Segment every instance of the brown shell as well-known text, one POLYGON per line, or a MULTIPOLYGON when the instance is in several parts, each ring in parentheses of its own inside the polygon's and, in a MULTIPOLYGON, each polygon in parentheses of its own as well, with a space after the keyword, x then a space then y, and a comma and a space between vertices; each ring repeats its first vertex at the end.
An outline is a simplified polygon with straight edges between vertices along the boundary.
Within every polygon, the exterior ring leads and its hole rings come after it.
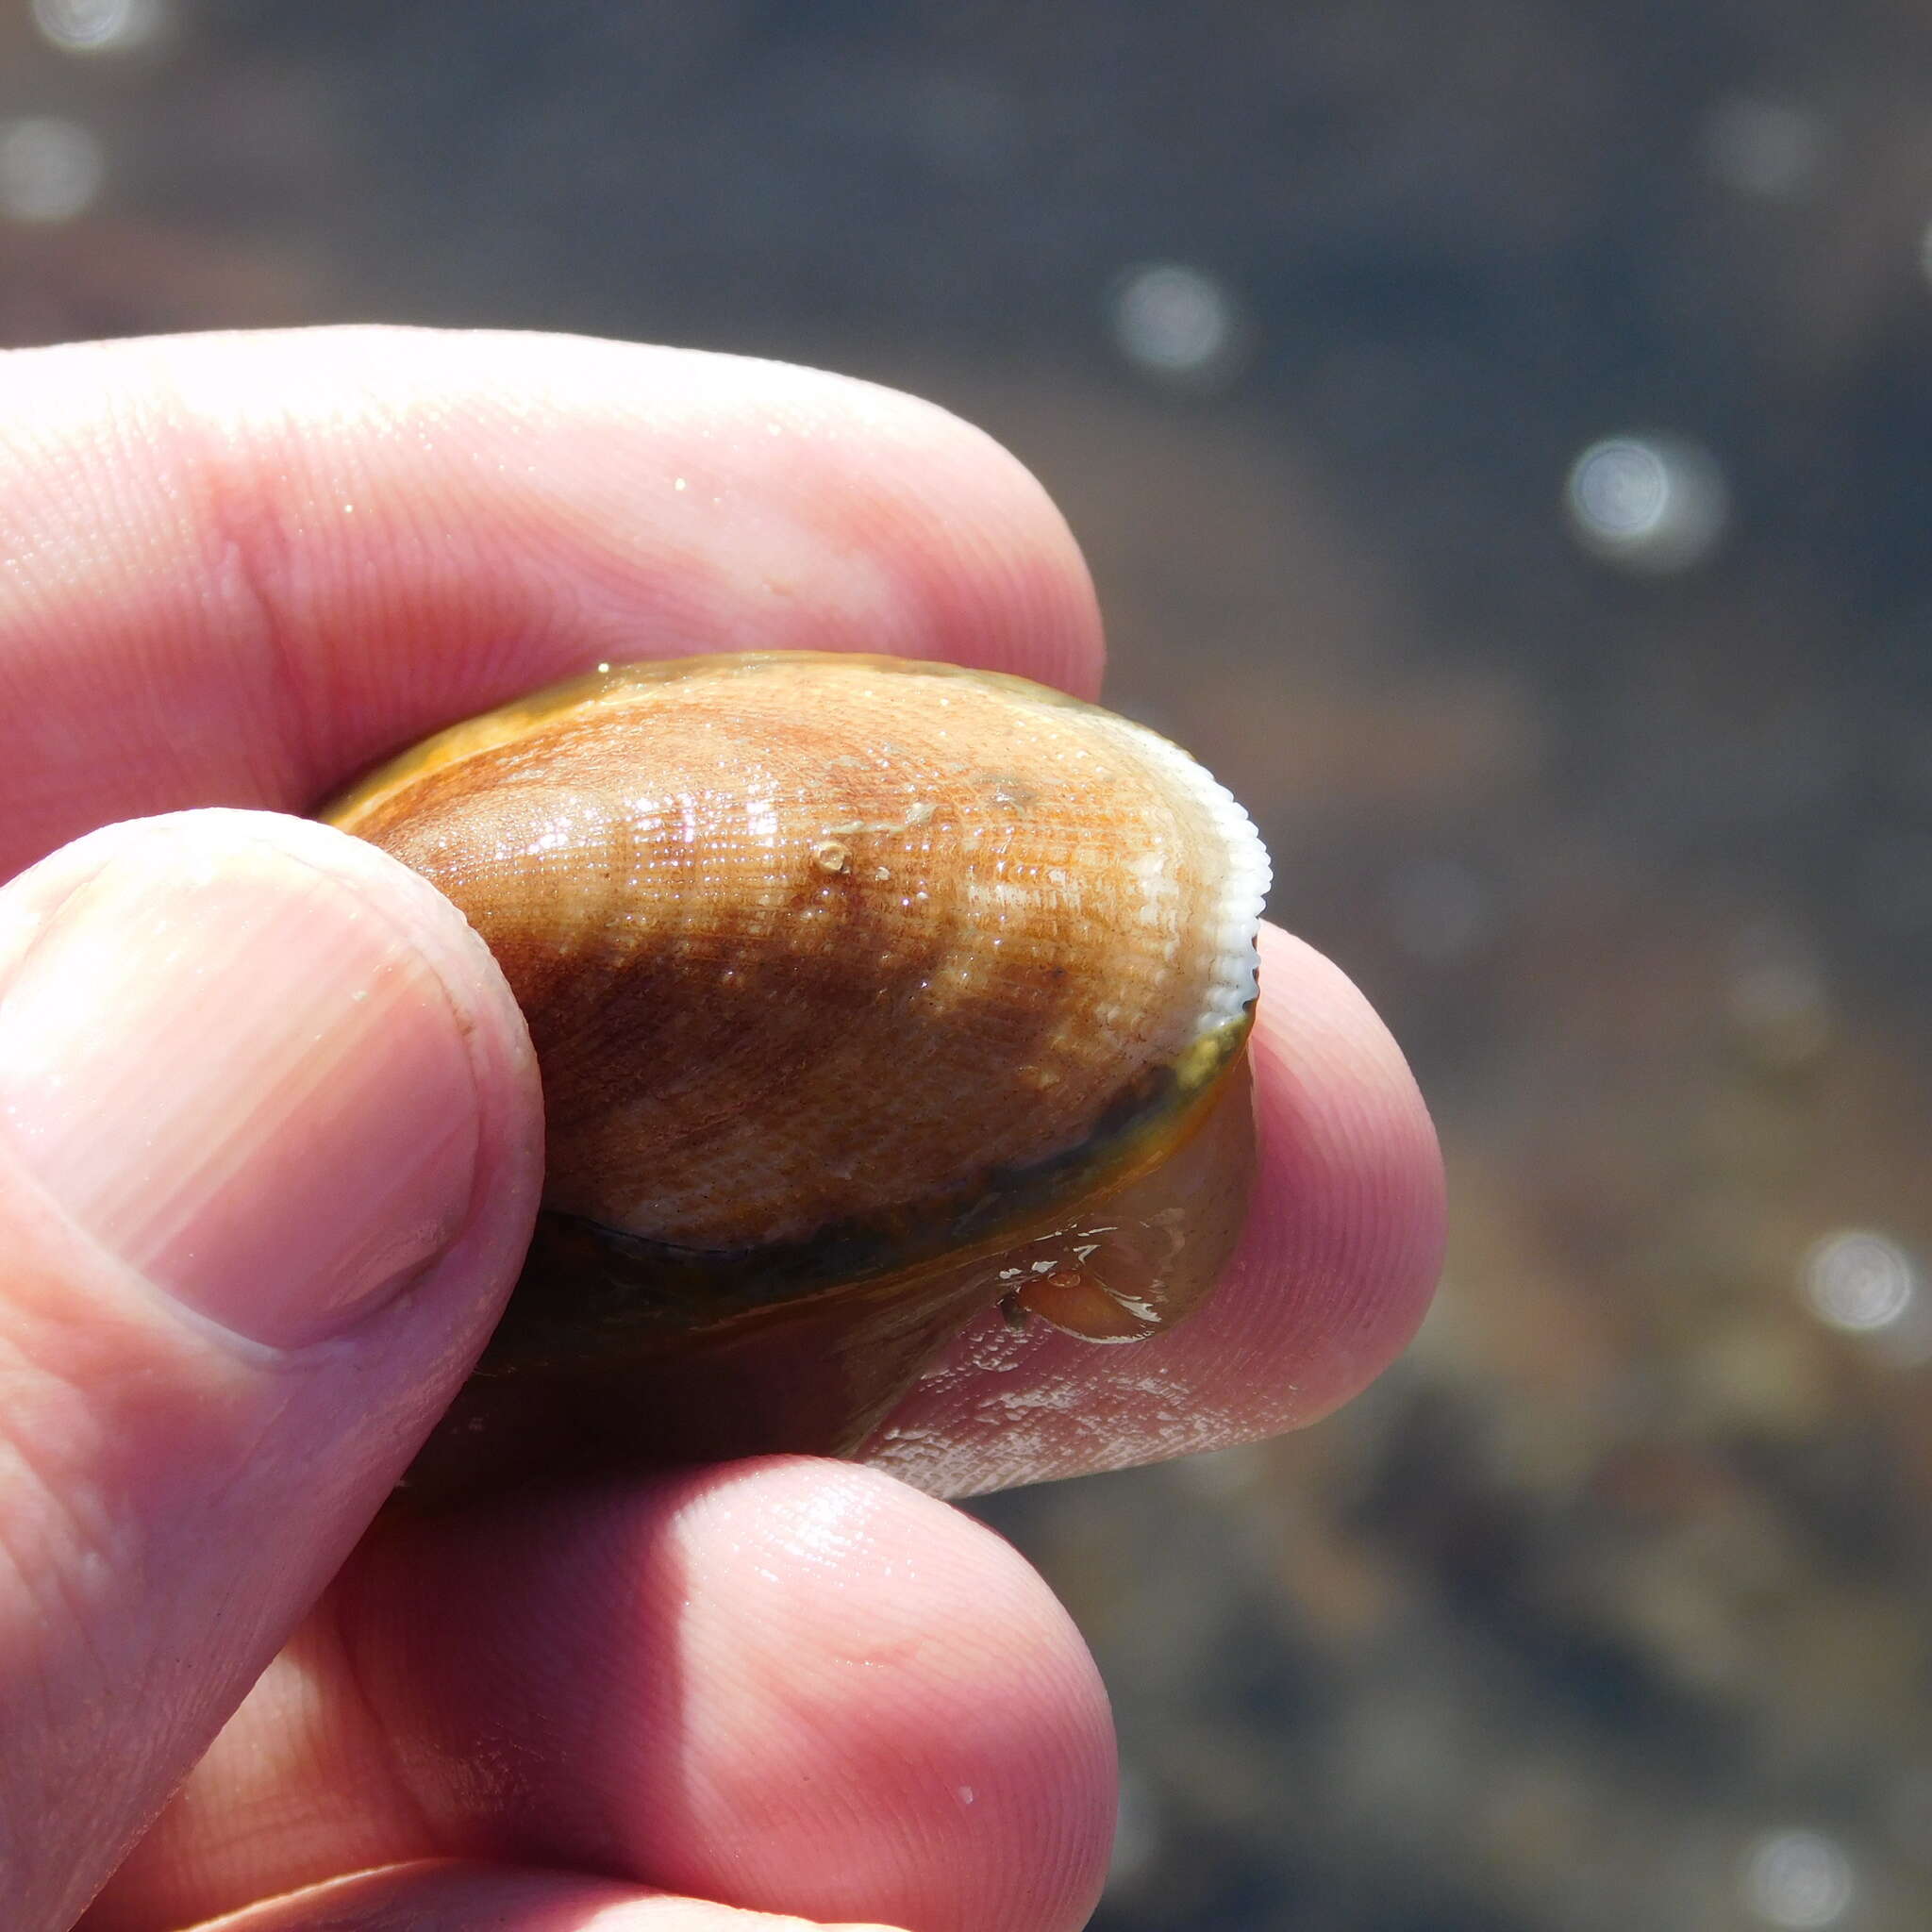
MULTIPOLYGON (((1239 1200, 1208 1213, 1216 1252, 1178 1232, 1171 1201, 1139 1222, 1139 1254, 1101 1206, 1173 1164, 1231 1087, 1252 1008, 1253 934, 1266 866, 1245 820, 1200 768, 1149 731, 1021 679, 875 658, 787 654, 681 660, 599 673, 441 735, 373 775, 325 815, 425 874, 461 908, 495 954, 528 1018, 544 1081, 549 1138, 545 1225, 487 1367, 545 1381, 580 1408, 587 1379, 625 1408, 625 1377, 641 1361, 708 1357, 722 1377, 696 1448, 853 1448, 937 1344, 976 1310, 1012 1292, 1082 1333, 1142 1334, 1206 1290, 1239 1224, 1239 1200), (808 1401, 746 1366, 768 1354, 782 1379, 815 1346, 830 1367, 808 1401), (755 1395, 756 1425, 721 1421, 755 1395)), ((1214 1170, 1242 1170, 1241 1150, 1219 1146, 1214 1170)))

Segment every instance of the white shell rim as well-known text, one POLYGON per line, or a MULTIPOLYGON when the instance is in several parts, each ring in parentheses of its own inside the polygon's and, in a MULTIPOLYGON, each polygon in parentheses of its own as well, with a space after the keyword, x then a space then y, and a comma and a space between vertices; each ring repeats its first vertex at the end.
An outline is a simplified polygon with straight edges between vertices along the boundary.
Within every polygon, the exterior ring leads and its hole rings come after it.
POLYGON ((1258 928, 1272 881, 1271 859, 1257 826, 1230 791, 1188 752, 1155 730, 1119 715, 1102 712, 1117 731, 1130 739, 1138 754, 1175 782, 1198 808, 1222 849, 1221 887, 1211 916, 1212 932, 1201 1007, 1194 1023, 1195 1037, 1207 1036, 1241 1018, 1255 1003, 1257 994, 1258 928))

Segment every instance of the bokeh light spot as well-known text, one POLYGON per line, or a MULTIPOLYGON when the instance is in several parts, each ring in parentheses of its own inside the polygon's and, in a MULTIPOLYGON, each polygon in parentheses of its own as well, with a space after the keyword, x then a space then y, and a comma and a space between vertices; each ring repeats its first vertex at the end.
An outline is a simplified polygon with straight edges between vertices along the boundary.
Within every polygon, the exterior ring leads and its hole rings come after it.
POLYGON ((18 223, 47 225, 65 223, 82 214, 96 197, 106 175, 106 158, 98 139, 81 124, 58 117, 37 116, 0 123, 0 214, 18 223))
POLYGON ((1213 384, 1231 375, 1242 358, 1248 330, 1241 303, 1222 282, 1198 269, 1173 263, 1151 263, 1130 269, 1114 284, 1108 306, 1111 333, 1122 355, 1145 375, 1190 385, 1213 384))
POLYGON ((1918 1269, 1904 1248, 1883 1234, 1862 1228, 1833 1232, 1815 1244, 1806 1256, 1800 1274, 1803 1297, 1815 1315, 1828 1325, 1849 1334, 1869 1335, 1893 1328, 1912 1315, 1919 1298, 1918 1269))
POLYGON ((1715 458, 1700 445, 1674 437, 1619 436, 1593 442, 1573 462, 1566 484, 1565 504, 1572 530, 1583 547, 1602 559, 1642 574, 1669 574, 1688 569, 1707 557, 1722 536, 1729 516, 1729 492, 1715 458))
POLYGON ((1749 1850, 1743 1864, 1740 1888, 1744 1905, 1761 1923, 1791 1932, 1819 1932, 1840 1922, 1852 1902, 1855 1883, 1850 1861, 1834 1840, 1813 1831, 1789 1830, 1764 1836, 1749 1850))
POLYGON ((37 28, 49 43, 63 52, 84 55, 130 52, 154 41, 166 24, 163 0, 34 0, 32 11, 37 28))
POLYGON ((1814 185, 1823 166, 1826 144, 1824 132, 1817 117, 1802 107, 1788 102, 1737 94, 1723 100, 1712 109, 1704 125, 1702 146, 1706 168, 1716 180, 1737 192, 1766 200, 1795 200, 1814 185))

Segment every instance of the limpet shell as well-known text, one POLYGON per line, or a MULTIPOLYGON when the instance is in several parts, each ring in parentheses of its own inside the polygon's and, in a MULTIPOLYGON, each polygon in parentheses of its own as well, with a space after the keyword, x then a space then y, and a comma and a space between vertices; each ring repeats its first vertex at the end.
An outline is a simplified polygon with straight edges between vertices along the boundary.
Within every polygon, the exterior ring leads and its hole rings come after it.
POLYGON ((1178 1320, 1212 1285, 1239 1231, 1252 1158, 1245 1063, 1266 858, 1246 816, 1198 764, 1152 731, 1025 679, 934 663, 829 654, 747 654, 602 670, 442 733, 375 773, 323 814, 422 873, 458 906, 498 958, 528 1020, 543 1079, 548 1141, 544 1213, 511 1307, 448 1428, 468 1439, 458 1457, 431 1446, 418 1481, 464 1460, 573 1467, 779 1449, 853 1453, 946 1338, 995 1303, 1100 1341, 1133 1340, 1178 1320))

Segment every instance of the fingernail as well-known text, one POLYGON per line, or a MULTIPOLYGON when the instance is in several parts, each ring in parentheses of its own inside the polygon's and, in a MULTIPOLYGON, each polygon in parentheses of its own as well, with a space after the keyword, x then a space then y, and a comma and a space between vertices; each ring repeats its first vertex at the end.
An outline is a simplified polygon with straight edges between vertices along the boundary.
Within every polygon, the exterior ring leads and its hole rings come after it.
POLYGON ((450 1242, 466 1219, 477 1153, 477 1098, 462 1023, 446 988, 377 894, 242 833, 167 830, 140 828, 47 918, 0 991, 0 1135, 77 1226, 160 1289, 225 1327, 259 1342, 294 1346, 339 1334, 387 1303, 450 1242))

